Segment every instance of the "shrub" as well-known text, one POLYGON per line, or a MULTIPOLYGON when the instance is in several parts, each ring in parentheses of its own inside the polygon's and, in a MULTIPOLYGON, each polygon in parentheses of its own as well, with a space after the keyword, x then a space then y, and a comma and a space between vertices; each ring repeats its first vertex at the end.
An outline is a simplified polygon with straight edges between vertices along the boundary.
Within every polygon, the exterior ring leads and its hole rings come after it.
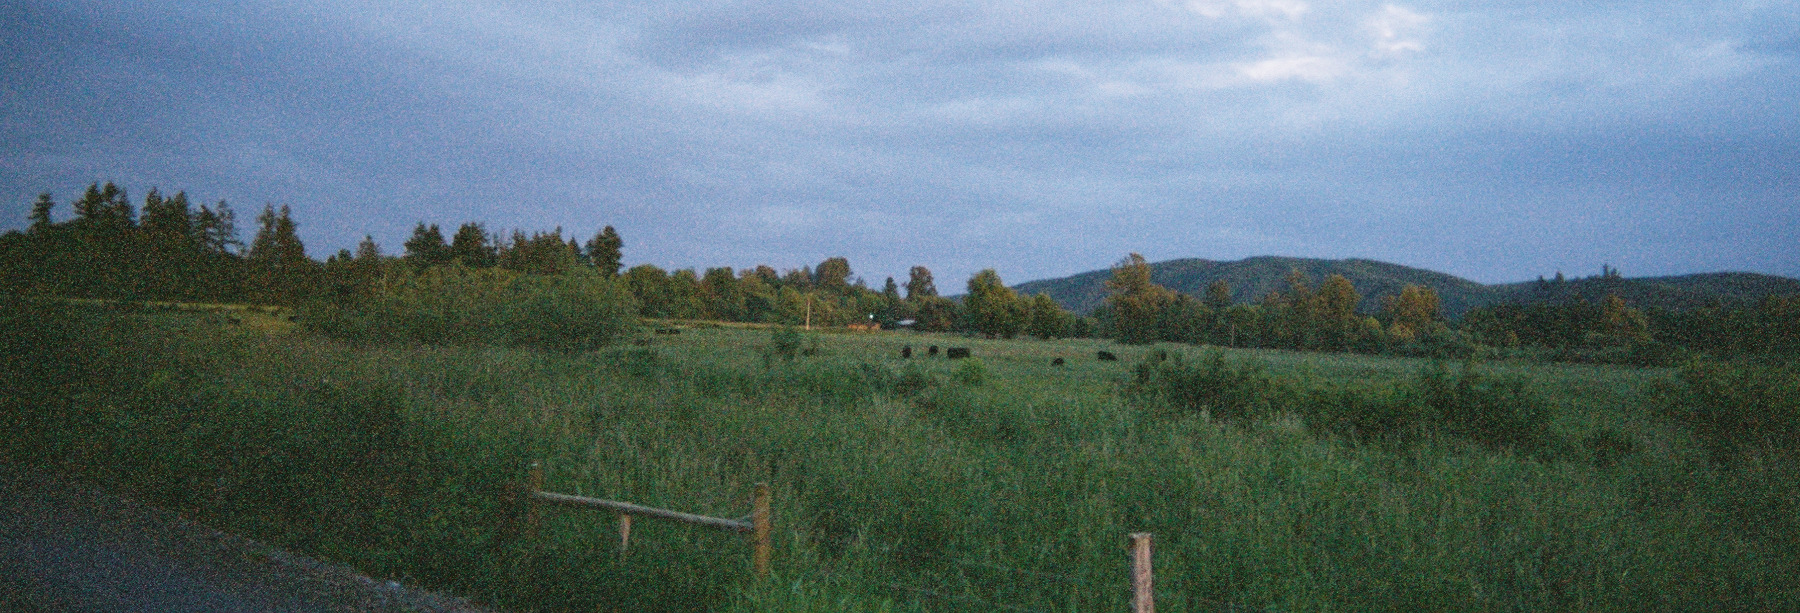
POLYGON ((1525 380, 1516 377, 1494 378, 1479 371, 1473 361, 1466 361, 1459 375, 1452 375, 1442 363, 1434 363, 1421 371, 1415 383, 1421 401, 1438 426, 1455 436, 1494 446, 1534 447, 1548 440, 1549 414, 1541 402, 1527 390, 1525 380))
POLYGON ((499 269, 473 269, 451 266, 434 267, 415 273, 400 268, 390 272, 379 281, 365 300, 311 303, 304 308, 300 320, 309 329, 338 338, 362 342, 414 341, 430 344, 457 344, 523 346, 570 351, 594 349, 615 341, 635 326, 636 301, 618 282, 583 269, 557 275, 534 275, 499 269))
POLYGON ((1314 390, 1309 395, 1305 413, 1313 429, 1361 441, 1368 441, 1407 444, 1415 441, 1431 429, 1432 423, 1411 387, 1404 384, 1376 384, 1372 383, 1314 390))
POLYGON ((1639 446, 1635 439, 1611 429, 1600 429, 1590 434, 1582 440, 1582 445, 1589 450, 1593 462, 1597 467, 1606 468, 1631 455, 1637 453, 1639 446))
POLYGON ((987 369, 984 363, 978 358, 969 358, 961 361, 955 371, 953 376, 959 381, 968 385, 981 385, 987 377, 987 369))
POLYGON ((1234 366, 1226 361, 1222 354, 1214 351, 1197 362, 1191 362, 1181 353, 1156 352, 1135 367, 1135 376, 1131 384, 1131 391, 1138 395, 1158 398, 1177 408, 1193 411, 1206 410, 1214 418, 1224 420, 1252 419, 1267 416, 1277 407, 1289 406, 1299 397, 1293 385, 1270 375, 1265 366, 1257 362, 1244 362, 1234 366))
POLYGON ((1790 454, 1800 450, 1800 374, 1790 369, 1757 365, 1734 365, 1704 360, 1693 360, 1682 366, 1678 376, 1684 387, 1674 390, 1674 397, 1665 402, 1665 412, 1691 429, 1716 462, 1728 465, 1746 451, 1759 450, 1790 454))
POLYGON ((1535 448, 1549 440, 1548 412, 1520 378, 1493 378, 1479 371, 1473 362, 1466 362, 1459 373, 1452 373, 1439 362, 1424 369, 1410 382, 1327 385, 1313 382, 1310 377, 1283 378, 1270 375, 1262 364, 1255 362, 1230 363, 1217 351, 1195 362, 1178 353, 1155 352, 1137 367, 1129 390, 1136 396, 1154 398, 1185 411, 1206 411, 1216 419, 1237 421, 1266 418, 1283 409, 1301 414, 1314 431, 1357 439, 1408 444, 1431 431, 1497 447, 1535 448))
POLYGON ((789 360, 795 359, 799 354, 802 348, 803 340, 799 332, 790 326, 780 326, 771 331, 769 355, 789 360))

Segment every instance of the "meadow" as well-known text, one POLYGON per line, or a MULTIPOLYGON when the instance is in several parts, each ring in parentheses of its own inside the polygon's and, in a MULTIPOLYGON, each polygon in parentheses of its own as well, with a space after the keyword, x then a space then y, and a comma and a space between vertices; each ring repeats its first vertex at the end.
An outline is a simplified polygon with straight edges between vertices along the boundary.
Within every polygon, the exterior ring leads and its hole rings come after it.
POLYGON ((0 319, 8 426, 7 458, 77 473, 259 539, 517 610, 939 611, 943 610, 1118 611, 1129 607, 1126 534, 1153 532, 1159 611, 1492 610, 1792 610, 1800 607, 1793 466, 1776 455, 1751 455, 1722 466, 1687 429, 1664 416, 1680 385, 1672 370, 1502 361, 1473 366, 1486 376, 1515 382, 1546 419, 1532 444, 1494 444, 1428 428, 1404 437, 1366 437, 1316 426, 1317 390, 1379 388, 1419 380, 1431 361, 1358 355, 1120 345, 1100 340, 992 340, 944 334, 801 332, 683 322, 681 335, 635 334, 630 342, 592 351, 340 342, 295 327, 280 314, 247 313, 235 324, 220 313, 9 303, 0 319), (535 536, 512 530, 520 510, 508 494, 534 461, 543 465, 547 489, 726 517, 744 516, 753 482, 772 484, 777 542, 771 578, 753 579, 743 536, 648 520, 635 524, 631 555, 620 558, 612 516, 550 509, 535 536), (1143 373, 1161 363, 1203 364, 1215 358, 1289 389, 1288 400, 1231 418, 1156 394, 1143 373), (923 356, 926 345, 970 347, 969 361, 923 356))

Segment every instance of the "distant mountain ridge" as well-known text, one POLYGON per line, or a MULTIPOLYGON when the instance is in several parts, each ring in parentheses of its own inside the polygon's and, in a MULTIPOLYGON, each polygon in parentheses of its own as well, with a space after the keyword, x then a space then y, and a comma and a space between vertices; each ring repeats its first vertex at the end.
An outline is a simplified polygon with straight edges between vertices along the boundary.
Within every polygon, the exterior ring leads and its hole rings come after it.
MULTIPOLYGON (((1289 271, 1300 270, 1314 286, 1333 273, 1347 277, 1364 297, 1358 309, 1368 313, 1379 309, 1382 297, 1398 294, 1408 283, 1428 287, 1437 292, 1446 315, 1455 318, 1474 308, 1495 303, 1556 301, 1579 298, 1595 302, 1616 291, 1633 307, 1689 310, 1716 302, 1754 301, 1766 296, 1800 294, 1800 280, 1756 273, 1729 272, 1660 277, 1628 278, 1610 276, 1486 285, 1445 273, 1367 259, 1334 260, 1272 256, 1258 256, 1235 261, 1217 261, 1195 258, 1170 260, 1150 264, 1153 282, 1191 296, 1202 297, 1208 285, 1222 279, 1231 286, 1234 302, 1255 302, 1272 291, 1286 290, 1289 271)), ((1073 312, 1086 313, 1103 304, 1108 292, 1104 284, 1112 276, 1109 268, 1059 278, 1030 281, 1012 287, 1026 296, 1043 292, 1073 312)))

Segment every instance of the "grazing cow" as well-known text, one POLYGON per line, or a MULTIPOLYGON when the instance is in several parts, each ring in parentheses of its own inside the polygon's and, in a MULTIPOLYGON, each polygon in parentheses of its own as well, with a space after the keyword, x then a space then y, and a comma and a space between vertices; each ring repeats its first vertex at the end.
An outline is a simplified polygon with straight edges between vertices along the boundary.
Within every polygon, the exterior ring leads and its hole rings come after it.
POLYGON ((910 359, 912 353, 912 349, 909 344, 908 346, 904 346, 900 354, 903 359, 910 359))
POLYGON ((233 325, 238 325, 242 323, 241 318, 228 316, 227 319, 228 322, 233 325))
POLYGON ((1059 367, 1065 365, 1065 360, 1061 357, 1057 357, 1051 361, 1051 365, 1059 367))
POLYGON ((970 349, 965 347, 951 347, 946 349, 946 355, 948 359, 957 359, 971 357, 970 349))
POLYGON ((296 322, 300 319, 298 315, 289 315, 286 319, 290 322, 296 322))
POLYGON ((1099 361, 1117 361, 1118 357, 1113 353, 1105 351, 1097 351, 1097 357, 1099 361))
POLYGON ((939 347, 935 345, 928 346, 927 356, 934 356, 938 355, 939 351, 939 347))

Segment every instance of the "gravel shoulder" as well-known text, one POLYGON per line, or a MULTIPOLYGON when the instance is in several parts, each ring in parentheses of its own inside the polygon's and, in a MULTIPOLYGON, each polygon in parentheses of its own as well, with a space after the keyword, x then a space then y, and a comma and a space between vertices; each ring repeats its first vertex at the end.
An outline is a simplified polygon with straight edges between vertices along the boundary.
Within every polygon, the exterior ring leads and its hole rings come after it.
POLYGON ((491 613, 466 601, 367 577, 349 568, 290 553, 238 536, 221 532, 171 513, 57 475, 0 463, 0 611, 107 611, 278 612, 403 611, 434 613, 491 613))

